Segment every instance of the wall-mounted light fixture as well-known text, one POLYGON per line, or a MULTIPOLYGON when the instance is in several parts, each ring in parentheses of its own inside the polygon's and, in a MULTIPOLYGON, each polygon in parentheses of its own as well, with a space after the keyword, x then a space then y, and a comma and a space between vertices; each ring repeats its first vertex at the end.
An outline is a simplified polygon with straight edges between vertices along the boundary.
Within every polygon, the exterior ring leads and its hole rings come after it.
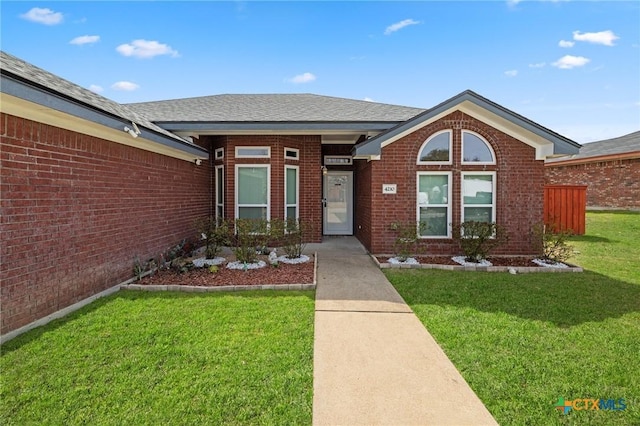
POLYGON ((328 174, 328 170, 326 166, 323 165, 321 168, 322 172, 322 175, 325 176, 328 174))
POLYGON ((195 165, 200 166, 202 164, 202 160, 200 159, 195 159, 194 161, 195 165))
POLYGON ((132 122, 132 128, 131 128, 127 126, 124 127, 124 131, 129 133, 133 138, 137 138, 141 133, 138 127, 135 122, 132 122))

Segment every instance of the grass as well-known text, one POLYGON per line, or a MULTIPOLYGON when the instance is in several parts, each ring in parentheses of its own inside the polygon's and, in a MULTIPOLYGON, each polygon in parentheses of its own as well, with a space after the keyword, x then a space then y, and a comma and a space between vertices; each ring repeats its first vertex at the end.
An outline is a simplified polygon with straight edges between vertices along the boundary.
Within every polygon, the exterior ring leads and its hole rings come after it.
POLYGON ((206 294, 123 292, 97 301, 70 316, 29 332, 3 345, 0 363, 0 425, 55 424, 309 424, 311 420, 313 367, 313 332, 314 292, 256 292, 241 294, 206 294))
POLYGON ((579 252, 572 261, 586 268, 585 273, 548 273, 513 275, 506 273, 484 273, 425 270, 387 270, 387 276, 445 351, 499 423, 509 425, 639 425, 640 419, 640 213, 589 212, 587 216, 587 235, 572 237, 572 243, 579 252), (553 407, 560 397, 570 400, 581 398, 625 399, 626 409, 617 411, 572 410, 566 416, 553 407))

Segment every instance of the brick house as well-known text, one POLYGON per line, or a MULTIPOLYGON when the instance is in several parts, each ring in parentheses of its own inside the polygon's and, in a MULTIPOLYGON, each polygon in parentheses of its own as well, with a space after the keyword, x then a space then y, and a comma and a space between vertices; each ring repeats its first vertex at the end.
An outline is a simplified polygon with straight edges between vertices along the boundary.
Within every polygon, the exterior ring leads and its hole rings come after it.
POLYGON ((640 130, 620 137, 589 143, 582 146, 578 154, 565 157, 547 159, 545 163, 545 183, 551 185, 587 185, 587 208, 594 209, 640 209, 640 130))
POLYGON ((421 232, 421 242, 431 254, 458 254, 450 226, 465 220, 495 221, 506 227, 511 238, 500 254, 533 254, 534 246, 529 230, 542 219, 544 161, 548 155, 576 154, 580 145, 467 90, 432 108, 423 109, 308 94, 256 95, 224 95, 120 105, 3 52, 1 58, 0 175, 2 306, 2 335, 107 289, 131 276, 134 257, 147 258, 194 234, 193 220, 208 215, 229 218, 296 218, 313 225, 312 241, 321 241, 324 235, 355 235, 371 253, 391 253, 394 236, 389 225, 395 221, 429 223, 421 232))

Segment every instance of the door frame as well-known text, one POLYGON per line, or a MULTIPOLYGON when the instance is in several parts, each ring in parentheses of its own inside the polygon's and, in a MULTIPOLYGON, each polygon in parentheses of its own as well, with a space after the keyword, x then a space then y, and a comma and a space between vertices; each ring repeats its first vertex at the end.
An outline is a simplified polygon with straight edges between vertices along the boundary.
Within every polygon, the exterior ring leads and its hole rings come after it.
POLYGON ((323 186, 322 190, 323 198, 323 214, 322 212, 323 235, 354 235, 354 229, 353 225, 354 221, 354 172, 352 171, 329 170, 326 175, 323 176, 323 186), (327 209, 328 211, 327 203, 328 177, 333 175, 334 176, 344 175, 348 176, 347 183, 348 181, 347 195, 346 193, 347 199, 347 230, 328 232, 327 209))

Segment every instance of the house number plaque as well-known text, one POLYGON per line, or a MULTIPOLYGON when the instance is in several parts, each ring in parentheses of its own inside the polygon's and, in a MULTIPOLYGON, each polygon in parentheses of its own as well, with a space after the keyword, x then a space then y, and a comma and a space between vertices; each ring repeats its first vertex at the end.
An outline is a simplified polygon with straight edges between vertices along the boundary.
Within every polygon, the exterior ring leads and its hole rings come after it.
POLYGON ((396 194, 397 192, 397 185, 395 184, 383 184, 382 187, 382 193, 385 194, 396 194))

